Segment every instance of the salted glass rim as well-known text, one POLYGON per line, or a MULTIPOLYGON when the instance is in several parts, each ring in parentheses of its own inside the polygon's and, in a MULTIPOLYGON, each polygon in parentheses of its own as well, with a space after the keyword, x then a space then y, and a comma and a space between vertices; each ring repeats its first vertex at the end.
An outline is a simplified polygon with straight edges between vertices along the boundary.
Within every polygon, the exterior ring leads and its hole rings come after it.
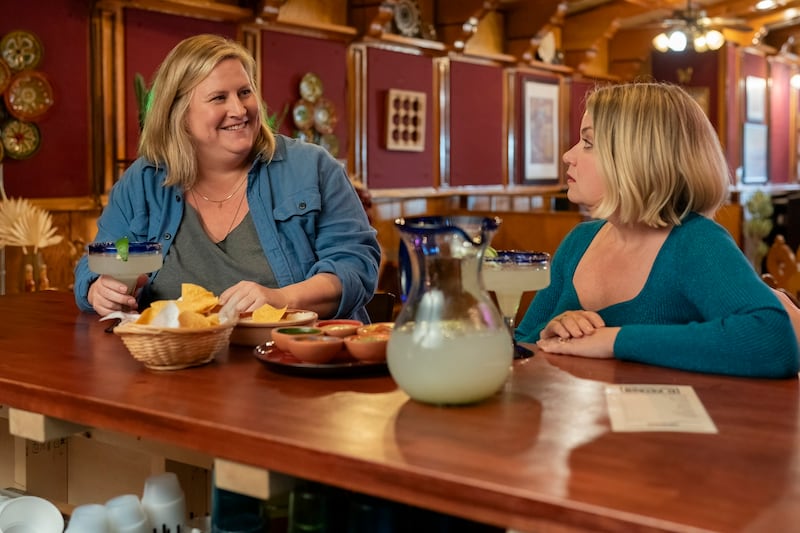
POLYGON ((509 250, 496 250, 496 256, 492 257, 484 256, 484 261, 488 262, 505 264, 509 263, 522 264, 535 264, 539 265, 549 263, 550 259, 550 254, 545 252, 535 251, 509 250))
MULTIPOLYGON (((157 242, 129 242, 128 247, 128 254, 140 254, 161 252, 162 248, 161 244, 157 242)), ((117 253, 116 242, 105 241, 107 242, 99 242, 88 244, 88 250, 90 254, 117 253)))

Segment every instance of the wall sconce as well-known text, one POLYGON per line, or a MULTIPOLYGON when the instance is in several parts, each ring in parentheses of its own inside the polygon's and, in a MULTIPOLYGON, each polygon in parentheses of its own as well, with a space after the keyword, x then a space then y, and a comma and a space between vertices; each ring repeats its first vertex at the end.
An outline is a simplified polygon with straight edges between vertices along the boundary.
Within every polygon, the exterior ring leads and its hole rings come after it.
POLYGON ((652 42, 655 49, 661 52, 673 51, 676 52, 683 52, 690 43, 695 52, 704 52, 710 50, 717 50, 723 46, 725 42, 724 35, 717 30, 705 30, 695 27, 690 27, 684 30, 680 29, 673 30, 668 33, 663 32, 656 36, 652 42))

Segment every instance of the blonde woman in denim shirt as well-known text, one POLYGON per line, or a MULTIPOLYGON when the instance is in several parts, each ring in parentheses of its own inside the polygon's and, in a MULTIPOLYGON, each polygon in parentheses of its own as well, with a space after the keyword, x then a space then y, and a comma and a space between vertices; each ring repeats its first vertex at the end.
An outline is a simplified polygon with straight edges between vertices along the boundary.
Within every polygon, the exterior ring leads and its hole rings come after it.
POLYGON ((112 189, 108 203, 99 219, 95 242, 114 241, 126 235, 131 241, 161 242, 165 262, 159 271, 140 278, 136 297, 127 294, 124 285, 109 276, 98 276, 89 270, 86 255, 77 263, 74 291, 78 308, 103 315, 127 307, 144 309, 152 300, 178 298, 182 283, 196 283, 219 295, 221 304, 247 313, 264 304, 314 310, 321 317, 349 317, 368 319, 363 307, 376 289, 380 248, 360 201, 342 166, 321 147, 272 133, 265 121, 265 108, 255 81, 255 62, 247 50, 233 41, 215 35, 197 35, 180 42, 161 64, 153 83, 153 98, 144 123, 137 159, 112 189))

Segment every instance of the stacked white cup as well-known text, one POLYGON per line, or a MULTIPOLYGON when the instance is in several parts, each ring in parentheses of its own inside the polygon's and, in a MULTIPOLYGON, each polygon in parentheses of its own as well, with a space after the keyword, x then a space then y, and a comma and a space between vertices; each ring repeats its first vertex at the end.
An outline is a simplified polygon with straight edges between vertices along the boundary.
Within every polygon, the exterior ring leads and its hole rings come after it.
POLYGON ((105 505, 109 522, 114 533, 152 533, 153 529, 151 525, 150 520, 143 508, 137 495, 131 494, 126 494, 110 499, 105 505))
POLYGON ((64 526, 63 518, 57 507, 45 499, 33 496, 20 496, 3 500, 0 504, 0 532, 5 531, 9 533, 61 533, 64 526))
POLYGON ((69 520, 65 533, 108 533, 110 530, 110 525, 107 518, 107 512, 105 506, 98 504, 85 504, 76 507, 73 511, 69 520))
POLYGON ((171 472, 167 472, 162 474, 151 476, 146 479, 141 504, 149 518, 151 527, 160 533, 164 531, 175 533, 179 531, 178 527, 185 529, 187 517, 185 497, 176 474, 171 472))

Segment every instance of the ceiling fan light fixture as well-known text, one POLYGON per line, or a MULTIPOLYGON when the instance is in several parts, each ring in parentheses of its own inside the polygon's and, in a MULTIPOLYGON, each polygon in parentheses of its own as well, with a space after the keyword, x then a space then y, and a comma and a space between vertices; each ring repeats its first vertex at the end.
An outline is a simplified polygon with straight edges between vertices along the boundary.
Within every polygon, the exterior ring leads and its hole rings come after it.
POLYGON ((706 37, 706 33, 699 33, 694 36, 693 43, 693 47, 696 52, 706 52, 709 48, 706 37))
POLYGON ((725 41, 725 37, 720 31, 716 30, 711 30, 705 33, 705 41, 709 49, 714 50, 718 50, 724 45, 725 41))
POLYGON ((669 49, 669 43, 670 45, 669 37, 664 33, 660 33, 653 39, 652 43, 655 49, 661 52, 667 52, 669 49))
POLYGON ((774 0, 761 0, 755 4, 755 9, 758 11, 764 11, 772 9, 778 5, 774 0))
POLYGON ((680 30, 675 30, 669 34, 669 49, 676 52, 681 52, 685 50, 687 45, 688 40, 686 34, 680 30))

